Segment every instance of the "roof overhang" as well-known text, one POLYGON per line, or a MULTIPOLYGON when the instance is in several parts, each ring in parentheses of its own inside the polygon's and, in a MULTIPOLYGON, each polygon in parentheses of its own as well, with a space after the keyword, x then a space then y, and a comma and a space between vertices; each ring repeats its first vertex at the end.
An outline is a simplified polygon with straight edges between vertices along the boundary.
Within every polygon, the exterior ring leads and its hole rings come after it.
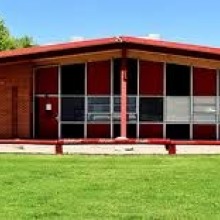
POLYGON ((193 58, 197 58, 212 60, 220 60, 220 48, 208 47, 179 43, 148 39, 136 37, 130 37, 122 36, 120 37, 105 38, 99 39, 82 41, 76 42, 72 42, 61 44, 41 46, 36 46, 29 48, 18 49, 0 52, 0 64, 4 64, 14 62, 33 62, 39 59, 52 59, 58 57, 65 57, 77 55, 81 54, 85 54, 110 51, 126 48, 129 50, 144 51, 157 53, 183 56, 193 58))

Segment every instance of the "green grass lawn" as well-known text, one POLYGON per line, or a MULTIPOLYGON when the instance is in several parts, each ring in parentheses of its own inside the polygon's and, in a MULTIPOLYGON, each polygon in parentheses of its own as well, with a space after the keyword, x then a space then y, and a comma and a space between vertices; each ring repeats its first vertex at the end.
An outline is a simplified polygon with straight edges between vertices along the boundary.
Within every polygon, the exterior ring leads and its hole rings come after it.
POLYGON ((0 155, 0 219, 119 219, 220 219, 220 156, 104 156, 50 156, 4 155, 0 155))

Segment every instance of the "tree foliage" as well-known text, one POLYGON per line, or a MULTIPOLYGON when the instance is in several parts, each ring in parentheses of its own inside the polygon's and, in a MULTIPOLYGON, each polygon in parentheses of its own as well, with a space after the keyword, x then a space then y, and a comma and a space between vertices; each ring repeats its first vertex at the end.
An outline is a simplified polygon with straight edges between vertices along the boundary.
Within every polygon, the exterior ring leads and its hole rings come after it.
POLYGON ((19 38, 12 36, 8 28, 5 24, 4 20, 0 19, 0 51, 14 49, 18 48, 22 48, 31 47, 34 43, 33 44, 33 39, 30 37, 25 35, 19 38))

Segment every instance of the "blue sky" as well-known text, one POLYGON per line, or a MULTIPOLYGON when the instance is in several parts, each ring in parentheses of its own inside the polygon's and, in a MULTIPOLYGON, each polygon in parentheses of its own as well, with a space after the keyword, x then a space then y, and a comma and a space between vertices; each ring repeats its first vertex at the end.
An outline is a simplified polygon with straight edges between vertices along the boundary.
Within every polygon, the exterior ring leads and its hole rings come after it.
POLYGON ((70 40, 72 37, 97 38, 101 37, 121 35, 144 36, 151 33, 161 35, 162 39, 170 41, 176 41, 215 46, 220 46, 220 0, 0 0, 0 15, 5 21, 13 35, 20 36, 26 34, 32 36, 38 44, 53 43, 70 40))

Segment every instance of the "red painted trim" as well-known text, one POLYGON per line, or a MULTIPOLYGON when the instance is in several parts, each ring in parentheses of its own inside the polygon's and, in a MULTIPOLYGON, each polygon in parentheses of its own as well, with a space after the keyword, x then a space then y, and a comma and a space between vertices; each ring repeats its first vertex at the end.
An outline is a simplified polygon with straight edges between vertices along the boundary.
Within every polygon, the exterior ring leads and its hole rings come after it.
POLYGON ((52 67, 48 67, 40 68, 36 69, 35 74, 35 93, 38 94, 58 94, 58 66, 50 66, 52 67))
POLYGON ((145 61, 141 60, 140 63, 140 87, 139 91, 140 95, 153 95, 151 96, 158 95, 163 95, 163 80, 164 76, 163 71, 163 65, 165 65, 161 62, 159 62, 145 61))
POLYGON ((125 140, 118 139, 93 138, 89 139, 58 139, 60 140, 55 139, 51 140, 45 139, 15 139, 0 139, 0 144, 23 144, 44 145, 53 145, 60 144, 64 145, 79 144, 133 144, 162 145, 167 145, 171 144, 178 145, 220 145, 220 140, 173 140, 161 138, 139 139, 123 139, 125 140))
POLYGON ((122 76, 120 77, 121 83, 121 131, 120 136, 123 137, 127 137, 127 63, 126 61, 127 53, 126 49, 122 49, 122 58, 121 71, 120 75, 122 76))
POLYGON ((220 140, 187 140, 189 141, 181 140, 171 140, 171 144, 172 143, 176 145, 220 145, 220 140))
POLYGON ((216 82, 217 78, 216 69, 210 69, 194 67, 193 70, 193 95, 196 96, 216 96, 216 82))
POLYGON ((0 144, 19 144, 40 145, 54 145, 55 147, 55 153, 58 154, 63 154, 63 145, 67 145, 88 144, 133 144, 160 145, 164 145, 169 154, 172 155, 176 154, 176 145, 220 145, 220 141, 211 141, 207 140, 207 141, 202 140, 190 141, 181 140, 159 139, 123 139, 125 140, 117 139, 71 139, 47 140, 25 139, 0 139, 0 144))
POLYGON ((111 88, 110 90, 111 75, 110 77, 111 71, 111 64, 109 60, 107 61, 89 62, 87 68, 88 68, 87 73, 88 71, 87 80, 87 94, 90 95, 109 95, 111 88))
POLYGON ((209 140, 216 140, 216 125, 214 124, 194 124, 193 127, 193 139, 198 140, 198 139, 209 140))
MULTIPOLYGON (((153 138, 151 139, 119 139, 93 138, 88 138, 86 139, 58 139, 60 140, 55 139, 51 140, 47 139, 0 139, 0 144, 21 144, 40 145, 68 145, 87 144, 140 144, 165 145, 169 144, 172 142, 168 139, 153 138)), ((220 145, 220 140, 219 143, 220 145)))
POLYGON ((110 124, 88 124, 87 127, 87 137, 90 138, 96 138, 100 137, 105 138, 110 138, 110 124))
POLYGON ((163 138, 163 124, 140 124, 139 127, 139 137, 142 138, 152 138, 154 137, 159 138, 163 138))

